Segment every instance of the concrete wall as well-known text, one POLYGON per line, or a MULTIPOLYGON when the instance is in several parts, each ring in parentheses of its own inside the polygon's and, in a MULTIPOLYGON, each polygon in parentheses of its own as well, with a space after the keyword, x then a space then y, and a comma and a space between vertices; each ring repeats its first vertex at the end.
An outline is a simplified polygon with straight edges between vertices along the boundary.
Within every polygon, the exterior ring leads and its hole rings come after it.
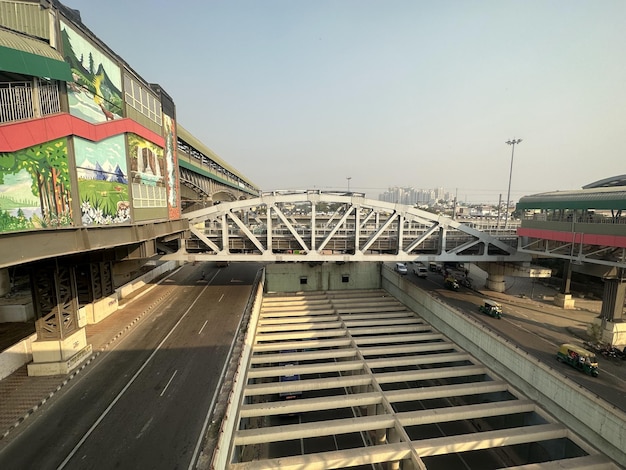
POLYGON ((338 290, 361 289, 377 289, 381 287, 381 269, 382 263, 374 262, 344 263, 324 262, 320 264, 298 263, 278 263, 266 265, 266 292, 292 292, 338 290), (306 278, 306 283, 302 283, 302 278, 306 278))
POLYGON ((37 338, 36 333, 23 340, 0 353, 0 379, 3 379, 22 366, 32 360, 32 344, 37 338))
POLYGON ((536 402, 577 434, 621 465, 626 467, 626 413, 603 400, 577 384, 548 365, 538 360, 497 334, 481 323, 435 298, 388 267, 382 266, 382 287, 458 345, 474 356, 520 391, 536 402))

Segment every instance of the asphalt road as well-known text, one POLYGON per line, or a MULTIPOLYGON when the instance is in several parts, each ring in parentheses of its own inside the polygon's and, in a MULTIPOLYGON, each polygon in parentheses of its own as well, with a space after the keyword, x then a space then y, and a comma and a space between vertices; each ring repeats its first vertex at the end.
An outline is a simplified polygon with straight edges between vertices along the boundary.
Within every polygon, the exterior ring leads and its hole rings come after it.
POLYGON ((195 462, 226 359, 246 304, 258 265, 250 264, 232 264, 225 268, 216 268, 214 263, 204 263, 196 266, 188 265, 148 294, 127 306, 141 312, 157 298, 163 298, 139 323, 50 400, 4 444, 0 454, 0 469, 96 469, 127 468, 174 469, 191 468, 195 462))
MULTIPOLYGON (((615 406, 626 411, 626 361, 610 360, 598 356, 600 376, 595 378, 586 375, 567 365, 556 361, 556 353, 560 344, 567 342, 581 343, 581 340, 571 332, 575 331, 584 332, 587 325, 596 314, 574 310, 565 310, 555 306, 527 300, 523 301, 513 296, 498 296, 497 301, 503 305, 503 319, 496 319, 479 312, 478 307, 487 296, 462 286, 457 292, 445 289, 442 275, 429 272, 426 279, 419 279, 413 274, 408 274, 414 283, 438 296, 447 303, 454 306, 465 313, 488 325, 493 330, 556 370, 615 406)), ((490 291, 482 291, 488 296, 490 291)))

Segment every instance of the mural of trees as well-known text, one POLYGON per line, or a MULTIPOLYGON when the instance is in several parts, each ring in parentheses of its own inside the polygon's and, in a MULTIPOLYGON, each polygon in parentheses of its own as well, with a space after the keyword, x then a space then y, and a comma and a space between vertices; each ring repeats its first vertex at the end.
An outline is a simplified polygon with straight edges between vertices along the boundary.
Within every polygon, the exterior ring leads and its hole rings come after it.
MULTIPOLYGON (((6 175, 16 175, 22 172, 27 172, 31 178, 30 190, 34 196, 38 198, 41 215, 33 214, 27 223, 23 211, 18 210, 17 216, 12 216, 7 212, 3 211, 2 216, 3 224, 2 231, 30 228, 52 227, 72 225, 71 198, 71 190, 67 154, 67 142, 65 138, 63 138, 10 153, 0 153, 0 185, 5 185, 6 175)), ((8 187, 2 192, 10 194, 12 188, 8 187)))

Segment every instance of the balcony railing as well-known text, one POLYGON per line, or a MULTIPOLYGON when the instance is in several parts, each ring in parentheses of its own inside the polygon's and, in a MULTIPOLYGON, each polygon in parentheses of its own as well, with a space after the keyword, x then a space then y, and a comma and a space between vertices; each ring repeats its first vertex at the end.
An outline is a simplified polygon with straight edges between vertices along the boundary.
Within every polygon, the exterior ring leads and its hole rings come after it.
POLYGON ((61 112, 58 87, 56 82, 50 82, 38 79, 31 82, 0 82, 0 123, 31 119, 61 112))

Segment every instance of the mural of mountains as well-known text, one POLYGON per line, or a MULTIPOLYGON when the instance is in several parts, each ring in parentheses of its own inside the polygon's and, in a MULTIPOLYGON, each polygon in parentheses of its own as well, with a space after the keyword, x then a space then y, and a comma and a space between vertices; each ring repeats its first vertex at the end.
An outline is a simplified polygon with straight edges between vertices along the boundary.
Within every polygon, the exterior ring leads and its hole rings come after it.
POLYGON ((122 184, 128 184, 127 176, 126 176, 117 163, 114 168, 108 161, 102 164, 98 162, 93 163, 88 160, 84 160, 82 164, 77 167, 80 177, 84 179, 91 179, 105 181, 116 182, 122 184))

